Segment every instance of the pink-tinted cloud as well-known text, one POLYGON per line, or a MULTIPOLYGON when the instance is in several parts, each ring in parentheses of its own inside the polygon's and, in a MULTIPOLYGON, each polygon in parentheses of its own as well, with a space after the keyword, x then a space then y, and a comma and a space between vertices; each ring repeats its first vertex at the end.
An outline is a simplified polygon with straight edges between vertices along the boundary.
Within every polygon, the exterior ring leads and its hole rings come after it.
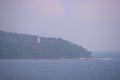
POLYGON ((82 18, 87 19, 98 19, 96 20, 100 19, 101 21, 101 17, 103 20, 103 17, 105 21, 107 19, 111 19, 115 18, 120 17, 120 8, 118 7, 120 7, 119 3, 120 5, 120 0, 88 0, 90 1, 86 1, 81 4, 75 3, 74 1, 73 5, 74 9, 73 13, 76 15, 78 15, 82 18))
POLYGON ((84 32, 84 36, 87 36, 85 37, 89 39, 85 39, 84 40, 84 44, 90 47, 88 48, 91 48, 91 45, 95 47, 93 48, 96 50, 105 50, 118 51, 120 50, 120 46, 119 42, 120 38, 119 36, 120 24, 120 0, 88 0, 90 1, 85 1, 81 3, 80 3, 73 1, 72 5, 73 11, 73 15, 79 17, 82 22, 83 23, 81 23, 85 30, 83 30, 84 32), (95 42, 90 42, 93 41, 95 42))
POLYGON ((66 0, 64 3, 64 0, 24 0, 24 3, 25 7, 31 8, 36 10, 40 12, 43 15, 66 15, 64 14, 69 15, 78 16, 83 19, 98 19, 102 20, 100 19, 104 17, 100 17, 103 16, 105 17, 103 18, 108 18, 111 19, 109 18, 113 19, 114 17, 118 17, 118 16, 120 13, 120 7, 119 9, 120 0, 86 0, 82 1, 80 0, 66 0), (66 7, 62 5, 66 3, 67 2, 66 6, 71 10, 73 11, 69 12, 69 10, 65 8, 66 7), (69 4, 71 5, 68 5, 69 4))
POLYGON ((58 16, 65 15, 66 12, 65 11, 62 5, 62 4, 61 0, 25 0, 24 4, 25 6, 26 7, 34 9, 38 11, 43 15, 47 15, 50 16, 48 15, 58 16))

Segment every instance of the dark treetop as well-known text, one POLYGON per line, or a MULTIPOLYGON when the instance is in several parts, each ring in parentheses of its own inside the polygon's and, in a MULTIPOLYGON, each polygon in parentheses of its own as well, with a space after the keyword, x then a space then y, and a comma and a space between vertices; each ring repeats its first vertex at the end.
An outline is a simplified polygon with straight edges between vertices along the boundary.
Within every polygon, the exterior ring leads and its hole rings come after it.
POLYGON ((52 38, 40 37, 33 35, 35 36, 31 35, 21 34, 6 32, 0 31, 0 59, 78 59, 82 57, 82 58, 86 58, 91 57, 91 53, 85 49, 80 46, 79 46, 61 38, 52 38), (39 42, 40 40, 40 44, 39 42))

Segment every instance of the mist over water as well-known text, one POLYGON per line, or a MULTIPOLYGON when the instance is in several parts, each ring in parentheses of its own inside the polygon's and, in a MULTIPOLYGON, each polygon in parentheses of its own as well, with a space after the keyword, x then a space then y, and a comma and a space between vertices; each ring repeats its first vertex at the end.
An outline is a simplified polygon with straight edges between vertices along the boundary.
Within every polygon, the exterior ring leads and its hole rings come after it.
POLYGON ((92 58, 110 58, 112 60, 120 60, 120 52, 92 52, 92 58))
MULTIPOLYGON (((53 37, 57 38, 59 37, 77 44, 85 48, 89 51, 120 51, 120 0, 0 0, 0 31, 11 32, 22 34, 26 34, 37 35, 41 37, 53 37)), ((8 57, 11 56, 13 57, 13 52, 17 55, 20 55, 16 53, 18 52, 21 56, 23 50, 23 55, 26 56, 26 54, 24 53, 30 54, 39 52, 40 49, 44 52, 45 47, 42 49, 38 47, 32 45, 34 45, 35 44, 30 45, 28 40, 32 40, 30 39, 26 39, 22 41, 21 39, 11 37, 10 41, 10 36, 6 38, 3 34, 4 39, 3 40, 0 36, 1 42, 0 53, 0 57, 3 57, 0 60, 0 80, 120 80, 120 53, 107 53, 103 52, 97 53, 92 53, 92 58, 88 59, 77 60, 41 60, 25 59, 27 60, 22 59, 16 60, 18 59, 3 59, 4 55, 8 57), (11 41, 14 41, 18 46, 16 47, 11 41), (24 45, 20 43, 18 42, 24 42, 24 45), (10 42, 10 43, 11 44, 7 44, 7 42, 10 42), (4 41, 5 45, 1 43, 3 43, 4 41), (3 53, 1 52, 5 52, 5 54, 3 53)), ((49 49, 48 47, 48 52, 45 51, 46 53, 50 54, 49 49)), ((41 43, 40 42, 40 39, 39 38, 37 44, 41 43)), ((35 41, 36 43, 36 39, 34 37, 33 42, 35 41)), ((55 46, 53 50, 57 51, 55 46)), ((52 47, 50 44, 50 48, 52 47)), ((74 50, 73 53, 75 53, 74 50)), ((33 54, 32 57, 34 57, 33 54)), ((61 53, 62 49, 60 52, 61 53)), ((32 56, 27 56, 30 57, 32 56)))
POLYGON ((0 60, 0 80, 120 80, 120 60, 97 60, 99 61, 93 60, 0 60))

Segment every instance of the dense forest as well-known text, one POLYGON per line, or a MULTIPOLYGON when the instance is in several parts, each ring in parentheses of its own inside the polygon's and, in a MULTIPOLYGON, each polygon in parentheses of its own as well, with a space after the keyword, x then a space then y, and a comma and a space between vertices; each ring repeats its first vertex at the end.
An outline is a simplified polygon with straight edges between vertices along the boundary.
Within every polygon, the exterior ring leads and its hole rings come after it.
POLYGON ((61 38, 54 38, 40 37, 33 35, 22 34, 7 32, 0 31, 0 59, 73 59, 91 57, 91 53, 85 49, 80 46, 66 40, 64 40, 61 38))

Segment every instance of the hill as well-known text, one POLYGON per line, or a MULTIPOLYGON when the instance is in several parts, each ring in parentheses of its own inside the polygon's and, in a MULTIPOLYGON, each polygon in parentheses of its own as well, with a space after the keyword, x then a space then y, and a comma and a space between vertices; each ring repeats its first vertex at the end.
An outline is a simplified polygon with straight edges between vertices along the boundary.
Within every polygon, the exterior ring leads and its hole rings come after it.
POLYGON ((21 34, 6 32, 0 31, 0 59, 74 59, 82 57, 91 57, 91 53, 85 49, 78 45, 72 43, 66 40, 64 40, 61 38, 52 38, 40 37, 33 35, 35 36, 31 35, 21 34))

